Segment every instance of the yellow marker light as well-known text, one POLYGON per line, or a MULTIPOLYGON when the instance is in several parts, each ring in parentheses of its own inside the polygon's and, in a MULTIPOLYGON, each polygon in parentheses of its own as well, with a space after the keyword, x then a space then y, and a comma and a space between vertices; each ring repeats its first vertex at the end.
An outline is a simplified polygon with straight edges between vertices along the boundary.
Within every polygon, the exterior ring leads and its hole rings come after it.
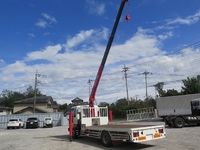
POLYGON ((155 133, 154 138, 159 138, 160 136, 160 134, 156 134, 155 133))
POLYGON ((138 139, 139 141, 146 140, 146 136, 141 136, 143 137, 138 137, 138 139))

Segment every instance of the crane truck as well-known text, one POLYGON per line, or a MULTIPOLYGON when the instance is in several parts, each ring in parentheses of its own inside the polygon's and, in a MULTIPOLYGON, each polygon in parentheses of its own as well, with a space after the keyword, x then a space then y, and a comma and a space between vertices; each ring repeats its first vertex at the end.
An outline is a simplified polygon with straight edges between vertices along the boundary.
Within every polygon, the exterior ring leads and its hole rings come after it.
POLYGON ((117 27, 125 4, 129 0, 122 0, 119 9, 112 31, 103 56, 102 61, 98 70, 96 78, 89 99, 89 105, 79 105, 71 107, 69 115, 69 128, 68 128, 70 136, 70 141, 79 137, 80 136, 88 136, 94 138, 101 139, 103 145, 107 147, 120 144, 122 141, 131 142, 136 142, 134 143, 140 142, 158 139, 164 138, 166 136, 165 129, 164 125, 149 125, 117 124, 112 122, 112 111, 109 111, 107 107, 99 107, 96 105, 94 105, 95 98, 95 94, 107 59, 117 27))

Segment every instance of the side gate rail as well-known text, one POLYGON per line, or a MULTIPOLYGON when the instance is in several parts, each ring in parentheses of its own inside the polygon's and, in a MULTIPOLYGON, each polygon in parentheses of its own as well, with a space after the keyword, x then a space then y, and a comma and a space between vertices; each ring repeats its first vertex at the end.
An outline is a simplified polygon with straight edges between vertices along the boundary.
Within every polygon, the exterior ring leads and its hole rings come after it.
POLYGON ((127 110, 126 113, 127 117, 127 121, 138 120, 144 119, 148 119, 155 118, 156 116, 155 110, 152 106, 151 108, 147 108, 135 109, 127 110))

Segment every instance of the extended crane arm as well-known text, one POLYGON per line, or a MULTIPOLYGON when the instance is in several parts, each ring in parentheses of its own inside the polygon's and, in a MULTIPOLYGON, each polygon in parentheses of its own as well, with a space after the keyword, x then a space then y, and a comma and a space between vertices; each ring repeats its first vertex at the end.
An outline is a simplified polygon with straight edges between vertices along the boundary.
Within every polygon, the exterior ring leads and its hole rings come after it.
POLYGON ((129 0, 122 0, 117 16, 112 30, 109 40, 107 44, 107 46, 104 53, 101 64, 100 65, 96 78, 96 79, 93 86, 90 96, 89 101, 89 106, 92 107, 94 106, 95 96, 96 92, 101 76, 104 69, 105 64, 107 59, 108 53, 109 55, 110 48, 112 44, 116 30, 121 16, 125 3, 129 0))

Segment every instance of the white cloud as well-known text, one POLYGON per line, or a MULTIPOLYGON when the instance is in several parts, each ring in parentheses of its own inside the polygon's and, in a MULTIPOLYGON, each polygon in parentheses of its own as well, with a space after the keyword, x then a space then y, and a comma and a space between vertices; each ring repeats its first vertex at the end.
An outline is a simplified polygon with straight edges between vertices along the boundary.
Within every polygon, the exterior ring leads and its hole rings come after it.
POLYGON ((3 59, 0 59, 0 66, 4 65, 5 63, 3 59))
POLYGON ((43 50, 32 52, 27 54, 26 62, 27 61, 31 61, 41 59, 52 61, 54 61, 54 58, 56 54, 59 54, 57 53, 61 50, 61 46, 62 45, 58 44, 54 46, 48 46, 43 50))
POLYGON ((94 32, 94 30, 90 29, 92 30, 84 31, 80 31, 80 33, 79 33, 74 37, 70 39, 67 40, 67 47, 69 48, 73 47, 78 44, 84 41, 88 38, 91 37, 91 36, 94 32))
POLYGON ((49 15, 46 13, 42 13, 43 17, 52 22, 57 22, 57 20, 53 17, 49 15))
POLYGON ((36 36, 32 33, 27 34, 31 37, 35 37, 36 36))
POLYGON ((173 36, 173 34, 170 30, 170 32, 168 32, 164 34, 158 35, 158 38, 162 40, 168 39, 168 38, 173 36))
POLYGON ((173 20, 170 19, 168 20, 167 21, 168 24, 184 24, 188 25, 193 24, 199 21, 200 13, 200 12, 199 10, 196 14, 188 16, 189 17, 183 18, 179 17, 173 20))
MULTIPOLYGON (((80 97, 86 101, 88 100, 88 85, 87 83, 89 78, 94 80, 105 49, 105 45, 101 45, 101 42, 107 38, 108 28, 101 28, 103 29, 96 30, 92 29, 78 32, 74 37, 68 38, 65 46, 68 47, 69 51, 60 52, 65 48, 60 44, 53 45, 44 47, 40 50, 36 50, 27 54, 24 60, 18 61, 12 64, 8 65, 1 69, 0 77, 5 88, 8 87, 19 87, 27 85, 34 85, 34 79, 35 71, 38 70, 38 74, 47 75, 47 77, 43 78, 41 77, 37 79, 42 83, 38 85, 39 90, 44 94, 52 96, 54 100, 58 101, 58 103, 70 103, 70 100, 76 97, 80 97), (41 63, 36 60, 46 60, 50 63, 41 63), (86 51, 82 50, 83 44, 86 51), (16 76, 21 72, 22 76, 16 76), (76 48, 76 51, 71 50, 76 48)), ((131 38, 120 44, 114 43, 110 50, 103 75, 97 90, 96 98, 98 102, 105 101, 109 103, 113 102, 120 98, 126 97, 125 84, 123 77, 122 68, 124 64, 132 69, 128 70, 129 96, 134 98, 136 94, 140 98, 145 98, 145 83, 143 75, 138 75, 146 70, 153 73, 161 74, 160 76, 150 75, 148 77, 148 85, 153 85, 160 81, 167 81, 185 78, 193 70, 199 71, 197 66, 200 59, 200 51, 195 49, 184 50, 177 54, 169 56, 165 56, 166 52, 161 50, 162 41, 173 35, 170 31, 163 34, 157 35, 151 30, 146 30, 138 27, 138 30, 131 38), (168 76, 165 74, 183 74, 184 76, 168 76)), ((148 94, 154 96, 155 90, 148 87, 148 94)), ((22 91, 26 89, 19 89, 22 91)))
POLYGON ((85 42, 87 45, 87 43, 94 44, 94 45, 98 43, 98 41, 103 40, 101 39, 106 40, 108 36, 108 30, 107 28, 103 28, 99 30, 90 29, 92 30, 85 30, 81 31, 75 36, 71 38, 68 38, 65 46, 66 46, 67 49, 70 48, 77 46, 82 43, 85 42))
POLYGON ((34 25, 41 27, 42 28, 46 28, 46 27, 51 25, 53 23, 57 23, 57 20, 53 17, 49 15, 46 13, 42 13, 42 17, 43 15, 44 19, 39 19, 37 23, 34 25))
POLYGON ((87 4, 87 7, 89 11, 89 13, 93 14, 102 15, 105 11, 105 4, 101 3, 99 3, 95 0, 86 0, 87 4))
POLYGON ((47 28, 46 27, 48 24, 45 20, 39 19, 37 23, 36 22, 36 26, 43 28, 47 28))

